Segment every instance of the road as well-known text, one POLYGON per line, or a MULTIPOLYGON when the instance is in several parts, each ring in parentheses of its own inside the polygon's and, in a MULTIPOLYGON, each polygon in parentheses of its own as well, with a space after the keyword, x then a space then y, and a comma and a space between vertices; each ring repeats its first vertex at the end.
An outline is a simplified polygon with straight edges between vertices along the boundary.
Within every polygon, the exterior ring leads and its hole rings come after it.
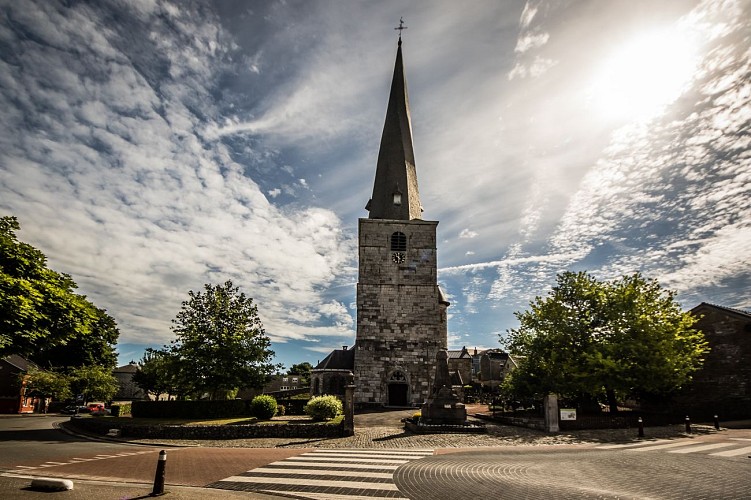
POLYGON ((114 455, 131 452, 136 448, 139 453, 158 452, 156 448, 135 447, 131 445, 99 441, 93 441, 68 435, 53 427, 60 422, 67 421, 70 417, 56 416, 17 415, 19 416, 1 416, 0 421, 0 470, 19 472, 31 467, 38 468, 68 462, 73 459, 92 458, 101 455, 114 455))
MULTIPOLYGON (((697 499, 702 498, 751 499, 751 430, 730 430, 712 434, 671 439, 653 439, 621 444, 591 444, 459 448, 411 447, 374 449, 298 448, 167 448, 167 485, 203 487, 183 492, 185 498, 230 498, 270 498, 274 495, 304 499, 405 498, 430 500, 476 498, 609 498, 697 499)), ((0 469, 8 473, 22 473, 83 480, 113 481, 125 485, 147 485, 152 481, 159 447, 86 440, 67 435, 52 428, 53 424, 68 417, 5 416, 0 418, 0 469)), ((463 436, 455 436, 458 444, 463 436)))

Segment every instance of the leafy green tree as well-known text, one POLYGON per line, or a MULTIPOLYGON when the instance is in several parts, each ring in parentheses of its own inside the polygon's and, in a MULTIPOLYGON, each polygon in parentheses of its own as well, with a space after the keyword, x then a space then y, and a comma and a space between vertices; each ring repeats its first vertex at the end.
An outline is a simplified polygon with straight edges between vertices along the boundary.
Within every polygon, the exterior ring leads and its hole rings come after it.
POLYGON ((179 381, 180 371, 177 365, 179 360, 169 352, 165 350, 161 350, 147 349, 143 357, 140 361, 138 370, 133 376, 133 382, 141 388, 144 392, 153 396, 157 400, 162 394, 171 395, 178 395, 181 393, 179 381))
POLYGON ((178 336, 169 347, 170 353, 178 358, 181 374, 189 374, 193 393, 200 395, 207 392, 212 399, 224 398, 238 387, 261 387, 269 375, 280 366, 272 363, 274 352, 270 350, 270 341, 266 334, 253 301, 233 285, 230 280, 221 285, 205 284, 203 293, 190 291, 188 301, 183 302, 181 310, 173 321, 172 331, 178 336))
POLYGON ((517 397, 557 393, 565 396, 597 398, 604 394, 612 411, 617 411, 618 398, 667 394, 689 381, 693 372, 700 368, 708 348, 702 333, 692 328, 697 319, 681 309, 674 299, 676 293, 662 289, 656 281, 644 279, 639 273, 609 282, 600 282, 587 273, 566 272, 557 276, 557 284, 546 298, 536 297, 528 311, 514 313, 521 324, 518 328, 509 330, 504 343, 511 353, 519 356, 520 362, 504 388, 517 397))
POLYGON ((300 377, 301 386, 305 386, 310 384, 311 371, 313 367, 309 362, 303 362, 301 363, 293 364, 291 368, 287 371, 289 375, 295 375, 300 377))
POLYGON ((120 332, 114 319, 103 310, 89 304, 90 314, 94 318, 90 325, 89 333, 75 336, 63 345, 47 346, 42 347, 39 351, 30 357, 41 366, 65 367, 69 368, 87 365, 99 365, 113 370, 117 364, 117 354, 115 347, 120 332))
POLYGON ((31 393, 45 398, 49 397, 59 400, 64 400, 71 397, 70 380, 65 374, 50 370, 43 370, 36 368, 30 368, 25 374, 27 377, 27 388, 31 393))
POLYGON ((77 367, 70 371, 71 387, 75 394, 82 395, 85 403, 91 400, 107 401, 111 399, 117 392, 119 387, 117 380, 112 374, 110 369, 101 366, 92 365, 77 367))
POLYGON ((0 356, 15 353, 32 360, 43 366, 79 366, 86 363, 99 363, 114 367, 115 360, 114 347, 119 333, 113 319, 102 310, 97 308, 83 296, 75 293, 77 286, 69 275, 52 270, 47 267, 46 257, 40 250, 18 240, 15 233, 21 228, 15 217, 0 217, 0 356))

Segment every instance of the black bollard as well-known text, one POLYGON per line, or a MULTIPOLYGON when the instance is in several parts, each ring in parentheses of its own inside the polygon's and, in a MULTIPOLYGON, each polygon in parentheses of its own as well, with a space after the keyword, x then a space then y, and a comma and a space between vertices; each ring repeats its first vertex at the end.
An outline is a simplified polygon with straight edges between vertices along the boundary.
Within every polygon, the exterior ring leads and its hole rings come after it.
POLYGON ((691 427, 690 420, 689 416, 686 416, 685 419, 685 432, 689 434, 691 433, 691 427))
POLYGON ((166 451, 162 450, 159 454, 155 476, 153 490, 150 496, 164 495, 165 470, 166 464, 166 451))
POLYGON ((716 430, 718 430, 720 429, 719 418, 718 420, 718 415, 714 415, 714 426, 716 430))
POLYGON ((638 437, 644 437, 644 432, 643 421, 642 417, 638 417, 638 437))

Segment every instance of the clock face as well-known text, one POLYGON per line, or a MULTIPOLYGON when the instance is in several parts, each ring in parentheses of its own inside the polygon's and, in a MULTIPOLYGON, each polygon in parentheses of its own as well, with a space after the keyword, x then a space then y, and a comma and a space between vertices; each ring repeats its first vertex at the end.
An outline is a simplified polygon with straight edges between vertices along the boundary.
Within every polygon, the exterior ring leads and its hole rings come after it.
POLYGON ((401 252, 395 252, 393 253, 392 254, 392 261, 395 263, 399 264, 404 263, 405 259, 405 254, 401 252))

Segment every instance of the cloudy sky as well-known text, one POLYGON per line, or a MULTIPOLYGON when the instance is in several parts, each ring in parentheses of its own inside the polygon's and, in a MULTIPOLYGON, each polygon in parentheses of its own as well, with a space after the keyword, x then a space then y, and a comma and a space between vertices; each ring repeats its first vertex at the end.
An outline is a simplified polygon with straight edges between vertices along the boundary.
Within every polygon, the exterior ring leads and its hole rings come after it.
POLYGON ((255 300, 280 363, 318 362, 331 348, 354 343, 357 220, 370 196, 397 43, 396 25, 404 18, 403 50, 410 95, 417 168, 425 219, 438 221, 439 281, 450 301, 449 347, 498 347, 498 335, 517 325, 512 313, 548 291, 558 271, 587 270, 603 280, 638 271, 675 291, 685 309, 704 301, 751 309, 751 2, 747 0, 580 0, 310 1, 0 0, 0 213, 20 218, 20 238, 44 251, 52 268, 71 274, 84 294, 115 317, 121 330, 120 362, 140 359, 145 347, 158 347, 174 338, 169 327, 188 291, 230 279, 255 300))

